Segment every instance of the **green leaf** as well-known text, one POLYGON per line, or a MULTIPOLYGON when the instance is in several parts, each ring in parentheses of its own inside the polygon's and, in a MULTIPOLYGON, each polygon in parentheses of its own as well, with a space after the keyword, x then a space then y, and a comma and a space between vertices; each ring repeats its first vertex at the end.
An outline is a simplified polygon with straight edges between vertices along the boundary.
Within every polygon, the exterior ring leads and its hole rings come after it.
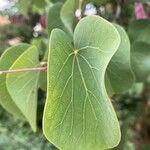
POLYGON ((140 97, 141 96, 143 91, 145 87, 143 82, 139 82, 141 83, 137 83, 133 84, 132 88, 129 90, 130 95, 134 95, 134 97, 137 96, 135 97, 140 97))
MULTIPOLYGON (((7 88, 13 100, 16 104, 31 126, 34 132, 35 130, 36 132, 36 121, 37 103, 37 88, 39 73, 39 72, 32 71, 34 72, 30 72, 26 71, 28 72, 23 72, 11 74, 7 74, 6 81, 7 88)), ((32 46, 23 53, 13 64, 10 69, 11 70, 26 68, 33 68, 39 66, 39 62, 38 58, 39 54, 38 50, 33 46, 32 46)))
MULTIPOLYGON (((147 3, 149 1, 147 0, 139 0, 139 2, 143 3, 147 3)), ((132 2, 137 2, 137 0, 132 0, 132 2)))
POLYGON ((46 1, 44 0, 32 0, 33 4, 39 9, 41 9, 45 7, 46 3, 46 1))
POLYGON ((135 20, 137 21, 133 21, 129 24, 128 28, 128 32, 131 42, 133 42, 137 40, 137 38, 142 39, 141 37, 142 36, 140 35, 145 36, 141 34, 144 34, 142 33, 144 29, 146 29, 149 25, 150 27, 150 21, 148 20, 135 20))
POLYGON ((120 38, 118 32, 112 24, 100 17, 96 16, 89 16, 81 19, 75 30, 73 43, 64 32, 58 29, 53 30, 50 39, 48 65, 48 75, 47 98, 44 111, 43 122, 43 131, 48 140, 58 147, 60 149, 67 150, 76 148, 76 150, 106 149, 114 147, 120 142, 120 130, 118 121, 114 110, 105 88, 104 78, 107 66, 110 60, 118 48, 120 42, 120 38))
MULTIPOLYGON (((15 116, 21 118, 21 119, 24 118, 21 112, 18 108, 15 103, 12 99, 7 89, 6 84, 6 74, 1 74, 0 77, 0 104, 9 112, 15 116)), ((19 44, 19 45, 12 47, 6 50, 2 55, 0 59, 0 70, 9 70, 9 69, 14 62, 25 50, 29 48, 29 45, 27 44, 19 44)))
POLYGON ((47 0, 32 0, 32 8, 31 6, 32 10, 32 13, 39 13, 39 14, 43 13, 43 10, 44 12, 47 4, 49 5, 51 3, 47 2, 45 1, 47 0))
POLYGON ((75 12, 79 4, 79 0, 67 0, 62 7, 60 14, 61 19, 65 26, 68 30, 71 35, 73 34, 73 32, 75 25, 74 26, 75 22, 75 12))
POLYGON ((107 0, 90 0, 90 3, 92 1, 94 4, 99 5, 105 4, 105 3, 109 1, 107 0))
POLYGON ((142 82, 146 80, 150 74, 150 44, 145 43, 141 42, 136 42, 132 45, 131 58, 132 68, 134 73, 136 77, 136 79, 138 82, 142 82))
POLYGON ((29 7, 29 1, 25 0, 19 0, 19 7, 22 14, 27 15, 29 7))
POLYGON ((48 27, 48 31, 49 35, 54 28, 58 28, 64 30, 65 30, 64 24, 62 22, 60 16, 60 11, 63 3, 58 2, 58 3, 55 4, 49 8, 47 19, 48 27))
POLYGON ((41 72, 39 78, 39 80, 40 88, 44 91, 48 90, 47 89, 47 73, 45 72, 41 72))
POLYGON ((150 37, 149 39, 150 35, 150 23, 149 25, 145 27, 137 37, 136 40, 137 41, 146 42, 144 43, 150 44, 150 37))
POLYGON ((60 2, 64 2, 66 0, 49 0, 50 2, 57 3, 59 1, 60 2))
POLYGON ((31 41, 31 45, 33 45, 37 47, 37 49, 39 49, 40 50, 42 46, 42 39, 40 38, 33 38, 31 41))
MULTIPOLYGON (((34 38, 36 39, 32 39, 32 45, 36 46, 40 51, 41 49, 40 53, 41 52, 42 57, 39 57, 43 60, 41 60, 41 64, 43 67, 47 64, 44 64, 47 62, 48 56, 48 48, 47 43, 48 43, 47 41, 44 43, 43 39, 39 38, 34 38)), ((39 79, 39 88, 43 90, 44 91, 48 90, 47 89, 47 72, 40 72, 39 79)))
MULTIPOLYGON (((117 51, 113 57, 112 58, 108 66, 107 71, 107 81, 108 79, 110 84, 106 87, 108 88, 106 89, 110 91, 110 87, 112 91, 111 93, 121 93, 127 90, 133 85, 134 81, 134 77, 133 73, 131 69, 130 54, 130 42, 128 37, 124 29, 120 26, 115 24, 115 26, 119 33, 121 38, 121 41, 117 51)), ((108 93, 110 93, 109 91, 108 93)))

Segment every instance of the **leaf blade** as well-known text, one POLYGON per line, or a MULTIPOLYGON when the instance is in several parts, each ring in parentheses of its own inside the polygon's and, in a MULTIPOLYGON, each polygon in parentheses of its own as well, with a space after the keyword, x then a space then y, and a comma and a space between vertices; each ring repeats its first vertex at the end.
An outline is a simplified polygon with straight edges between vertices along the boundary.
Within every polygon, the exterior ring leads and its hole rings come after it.
POLYGON ((134 44, 133 42, 131 53, 131 62, 133 71, 135 75, 137 83, 138 82, 142 82, 146 80, 150 74, 150 64, 149 66, 150 62, 150 44, 148 44, 144 42, 135 42, 134 44))
POLYGON ((130 42, 128 37, 125 31, 121 26, 114 24, 114 25, 119 33, 121 38, 121 41, 117 51, 112 58, 107 68, 107 76, 110 83, 108 87, 107 85, 107 88, 111 86, 112 90, 112 93, 121 93, 127 90, 133 85, 134 81, 134 76, 133 72, 131 68, 130 53, 130 42))
MULTIPOLYGON (((17 107, 15 103, 13 101, 7 89, 6 84, 6 76, 7 75, 4 74, 0 75, 0 104, 9 112, 15 116, 19 118, 24 119, 24 116, 23 115, 17 107)), ((19 45, 12 47, 6 50, 2 55, 0 59, 0 70, 9 70, 9 69, 14 62, 25 50, 29 48, 29 45, 27 44, 19 44, 19 45)))
MULTIPOLYGON (((6 78, 6 82, 7 88, 13 100, 22 113, 23 114, 33 130, 34 131, 36 131, 36 119, 37 101, 37 88, 39 72, 19 72, 21 73, 12 74, 8 74, 6 78)), ((32 46, 19 57, 13 64, 10 69, 11 70, 25 68, 31 68, 36 67, 39 65, 38 54, 38 50, 33 46, 32 46)))
POLYGON ((63 5, 60 12, 60 16, 62 21, 68 30, 71 35, 73 35, 74 25, 75 15, 75 11, 77 8, 79 2, 77 1, 79 0, 71 0, 73 1, 67 0, 63 5))
POLYGON ((107 66, 111 58, 117 49, 119 45, 120 39, 119 35, 115 28, 110 23, 99 17, 93 16, 81 20, 77 26, 75 30, 74 39, 74 46, 68 37, 63 31, 56 29, 52 32, 50 39, 50 50, 48 62, 48 84, 47 88, 48 94, 45 106, 43 120, 43 131, 48 140, 49 140, 59 148, 62 149, 73 149, 75 146, 77 150, 88 149, 86 150, 95 149, 105 149, 113 147, 117 145, 120 139, 120 130, 118 121, 111 103, 106 92, 104 81, 104 77, 107 66), (99 37, 103 37, 102 31, 108 29, 106 34, 107 34, 108 41, 112 44, 109 48, 109 44, 103 41, 95 42, 95 38, 99 37), (90 33, 91 28, 90 24, 94 21, 98 27, 92 26, 92 30, 97 30, 92 33, 100 33, 98 34, 89 36, 88 33, 90 33), (93 56, 97 59, 95 62, 90 60, 89 56, 93 56), (103 66, 103 69, 91 71, 95 68, 103 66), (110 36, 109 35, 110 30, 114 34, 110 36), (93 67, 90 66, 92 62, 93 63, 93 67), (104 51, 104 52, 100 50, 101 47, 104 51), (80 32, 84 29, 84 33, 80 32), (90 47, 84 47, 88 45, 90 47))
POLYGON ((64 24, 63 23, 60 17, 60 11, 63 3, 59 2, 56 3, 49 8, 47 19, 48 29, 49 36, 51 32, 54 28, 59 28, 63 30, 65 30, 64 24))

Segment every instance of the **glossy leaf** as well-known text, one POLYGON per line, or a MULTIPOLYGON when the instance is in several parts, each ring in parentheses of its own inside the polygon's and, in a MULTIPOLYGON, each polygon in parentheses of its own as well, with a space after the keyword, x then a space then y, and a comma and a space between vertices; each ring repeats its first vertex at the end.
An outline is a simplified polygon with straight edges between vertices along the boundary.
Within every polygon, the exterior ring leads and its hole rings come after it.
POLYGON ((121 41, 117 51, 113 57, 112 58, 108 66, 107 71, 107 79, 109 83, 108 87, 107 85, 107 90, 111 91, 111 94, 109 95, 112 95, 112 93, 119 93, 123 92, 127 90, 131 87, 134 82, 134 76, 131 68, 130 55, 130 42, 128 37, 124 29, 120 26, 115 24, 115 26, 119 33, 121 38, 121 41))
MULTIPOLYGON (((23 72, 11 74, 7 74, 6 81, 7 88, 13 100, 16 104, 31 126, 34 132, 35 130, 36 132, 36 121, 37 103, 37 86, 38 82, 39 72, 38 72, 32 71, 34 72, 23 72)), ((12 68, 12 70, 24 68, 33 68, 38 66, 39 65, 39 61, 38 58, 39 54, 38 50, 34 47, 31 47, 23 53, 13 64, 10 69, 11 70, 12 68)))
POLYGON ((132 66, 134 73, 136 77, 136 79, 138 82, 142 82, 146 80, 150 74, 150 44, 148 44, 141 42, 135 42, 132 46, 132 53, 131 58, 132 66))
MULTIPOLYGON (((6 84, 6 74, 1 74, 0 77, 0 104, 9 112, 15 116, 21 118, 21 119, 24 118, 24 117, 21 112, 20 110, 12 99, 7 89, 6 84)), ((6 50, 2 55, 0 59, 0 70, 9 70, 9 69, 14 62, 23 52, 29 48, 29 45, 27 44, 19 44, 19 45, 12 47, 6 50)))
POLYGON ((120 35, 112 24, 98 16, 89 16, 80 21, 75 30, 73 43, 64 32, 58 29, 53 30, 50 39, 48 65, 48 75, 47 98, 44 111, 43 128, 44 133, 48 140, 58 147, 60 149, 66 150, 71 149, 81 150, 86 149, 86 150, 97 149, 106 149, 114 147, 120 142, 120 130, 118 121, 112 105, 105 88, 104 78, 107 66, 110 60, 118 48, 120 41, 120 35))

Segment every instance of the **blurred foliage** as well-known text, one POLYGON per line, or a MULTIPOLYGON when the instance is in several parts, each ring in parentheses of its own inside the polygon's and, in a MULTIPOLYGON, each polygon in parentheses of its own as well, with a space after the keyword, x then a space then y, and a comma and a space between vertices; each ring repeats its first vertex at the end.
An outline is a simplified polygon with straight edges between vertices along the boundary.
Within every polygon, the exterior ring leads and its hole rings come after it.
POLYGON ((31 38, 32 38, 32 27, 27 25, 28 24, 21 23, 23 24, 9 24, 4 26, 0 26, 0 46, 1 44, 0 49, 0 54, 8 47, 10 46, 8 42, 10 40, 17 37, 22 39, 21 40, 21 41, 29 43, 31 38))
POLYGON ((0 124, 0 149, 3 150, 41 150, 56 150, 56 148, 52 146, 49 142, 47 142, 40 129, 37 133, 34 133, 28 125, 14 118, 9 114, 2 108, 0 106, 0 119, 1 117, 0 124))

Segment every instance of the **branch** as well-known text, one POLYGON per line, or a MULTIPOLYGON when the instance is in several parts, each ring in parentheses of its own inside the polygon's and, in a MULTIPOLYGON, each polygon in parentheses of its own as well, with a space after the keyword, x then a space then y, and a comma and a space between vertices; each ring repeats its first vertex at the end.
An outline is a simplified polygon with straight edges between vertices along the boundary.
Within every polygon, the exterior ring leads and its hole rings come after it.
POLYGON ((31 68, 27 68, 12 70, 6 70, 0 71, 0 75, 3 74, 17 73, 22 72, 34 72, 38 71, 45 72, 47 71, 47 66, 43 67, 31 68))

